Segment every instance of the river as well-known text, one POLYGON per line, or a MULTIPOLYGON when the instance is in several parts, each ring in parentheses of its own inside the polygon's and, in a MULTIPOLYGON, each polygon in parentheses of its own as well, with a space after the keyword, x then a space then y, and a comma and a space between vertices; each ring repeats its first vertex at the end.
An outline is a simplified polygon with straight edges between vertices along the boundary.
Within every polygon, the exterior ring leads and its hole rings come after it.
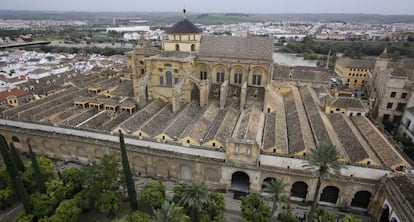
POLYGON ((296 54, 282 53, 273 53, 273 58, 274 62, 275 62, 282 65, 293 66, 302 66, 317 67, 317 61, 315 60, 306 60, 302 57, 294 55, 296 54))

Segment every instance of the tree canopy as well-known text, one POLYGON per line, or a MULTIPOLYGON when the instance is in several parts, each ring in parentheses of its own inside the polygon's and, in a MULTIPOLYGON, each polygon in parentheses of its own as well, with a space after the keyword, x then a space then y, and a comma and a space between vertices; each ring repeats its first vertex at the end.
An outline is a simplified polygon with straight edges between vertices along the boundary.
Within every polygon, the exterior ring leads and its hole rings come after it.
POLYGON ((160 209, 155 209, 154 212, 154 217, 152 221, 155 222, 184 222, 189 221, 189 217, 186 215, 184 210, 182 207, 178 206, 174 203, 170 203, 166 200, 162 205, 160 209))
POLYGON ((152 207, 153 208, 160 208, 163 203, 165 199, 165 187, 161 181, 152 181, 143 188, 141 192, 141 200, 146 204, 152 207))
POLYGON ((267 222, 270 215, 270 209, 265 203, 262 197, 257 193, 252 193, 248 195, 247 196, 241 197, 241 214, 244 222, 267 222))

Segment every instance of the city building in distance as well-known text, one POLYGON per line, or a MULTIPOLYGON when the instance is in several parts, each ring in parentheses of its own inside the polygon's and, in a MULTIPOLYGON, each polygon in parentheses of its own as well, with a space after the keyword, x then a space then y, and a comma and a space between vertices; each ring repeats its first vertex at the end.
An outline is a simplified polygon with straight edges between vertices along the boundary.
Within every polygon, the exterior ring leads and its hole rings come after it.
MULTIPOLYGON (((393 142, 366 117, 368 111, 365 105, 355 98, 336 98, 331 95, 331 76, 325 69, 312 67, 288 67, 272 62, 273 39, 265 37, 204 36, 202 31, 185 17, 168 30, 161 49, 152 47, 144 41, 126 55, 125 66, 98 58, 94 63, 103 65, 99 68, 92 68, 86 72, 60 73, 35 80, 23 88, 29 93, 36 89, 56 85, 60 86, 59 90, 50 89, 50 93, 41 91, 39 98, 19 100, 17 96, 9 99, 3 107, 0 131, 9 141, 14 141, 20 150, 26 151, 29 142, 36 152, 60 159, 85 162, 119 150, 117 132, 122 131, 126 136, 125 140, 133 171, 138 175, 148 175, 170 180, 183 181, 202 180, 211 187, 224 189, 233 192, 260 192, 263 182, 278 178, 282 178, 289 183, 292 200, 312 201, 318 179, 303 168, 309 152, 321 143, 333 143, 340 154, 339 161, 347 166, 341 169, 342 177, 323 181, 319 204, 367 212, 378 219, 385 218, 397 221, 414 221, 414 201, 407 196, 413 184, 412 173, 413 163, 397 148, 393 142), (405 202, 398 198, 407 198, 405 202)), ((345 69, 358 69, 359 66, 344 65, 345 69)), ((47 71, 36 71, 37 75, 41 75, 47 71)), ((360 69, 373 69, 369 66, 360 69)))

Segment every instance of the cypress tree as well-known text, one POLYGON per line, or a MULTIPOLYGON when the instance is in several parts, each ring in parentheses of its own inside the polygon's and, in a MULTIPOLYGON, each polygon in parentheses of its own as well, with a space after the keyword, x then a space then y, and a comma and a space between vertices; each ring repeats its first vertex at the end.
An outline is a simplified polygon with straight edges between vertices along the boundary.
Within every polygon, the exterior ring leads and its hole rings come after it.
POLYGON ((32 212, 32 208, 29 196, 19 176, 18 176, 16 177, 15 178, 15 182, 17 186, 17 191, 21 201, 22 201, 23 206, 26 213, 26 214, 30 214, 32 212))
POLYGON ((119 131, 120 135, 119 134, 121 151, 122 162, 125 179, 130 205, 131 209, 133 210, 137 210, 137 205, 136 192, 135 187, 130 168, 127 154, 125 146, 124 137, 121 131, 119 131))
POLYGON ((11 183, 13 188, 18 195, 17 188, 18 190, 16 183, 14 179, 15 178, 19 175, 15 164, 12 160, 9 154, 8 149, 7 143, 3 135, 0 134, 0 151, 2 156, 8 172, 11 179, 11 183))
POLYGON ((38 163, 36 159, 35 153, 32 150, 30 143, 28 143, 29 151, 29 155, 31 160, 35 175, 36 182, 38 189, 41 193, 46 193, 46 187, 44 183, 44 181, 41 173, 40 170, 38 163))
POLYGON ((10 142, 10 154, 17 168, 20 172, 24 172, 25 168, 23 162, 20 157, 20 156, 17 151, 15 147, 13 142, 10 142))

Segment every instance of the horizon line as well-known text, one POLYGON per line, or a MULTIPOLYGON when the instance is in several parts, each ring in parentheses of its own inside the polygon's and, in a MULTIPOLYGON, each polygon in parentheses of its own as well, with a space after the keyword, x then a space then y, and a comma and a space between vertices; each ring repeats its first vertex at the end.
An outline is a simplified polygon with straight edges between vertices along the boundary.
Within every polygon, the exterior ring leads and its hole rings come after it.
MULTIPOLYGON (((231 12, 232 11, 224 12, 210 12, 188 11, 187 9, 187 13, 192 14, 206 14, 204 13, 213 14, 224 14, 228 13, 243 14, 273 15, 307 15, 305 14, 314 15, 371 15, 392 16, 414 16, 414 14, 387 14, 368 12, 235 12, 237 11, 231 12)), ((68 10, 46 9, 0 9, 0 11, 9 11, 32 12, 57 12, 64 13, 75 12, 80 13, 78 12, 85 13, 167 13, 180 14, 183 12, 179 11, 140 11, 118 10, 111 11, 103 10, 90 11, 84 10, 68 10)))

